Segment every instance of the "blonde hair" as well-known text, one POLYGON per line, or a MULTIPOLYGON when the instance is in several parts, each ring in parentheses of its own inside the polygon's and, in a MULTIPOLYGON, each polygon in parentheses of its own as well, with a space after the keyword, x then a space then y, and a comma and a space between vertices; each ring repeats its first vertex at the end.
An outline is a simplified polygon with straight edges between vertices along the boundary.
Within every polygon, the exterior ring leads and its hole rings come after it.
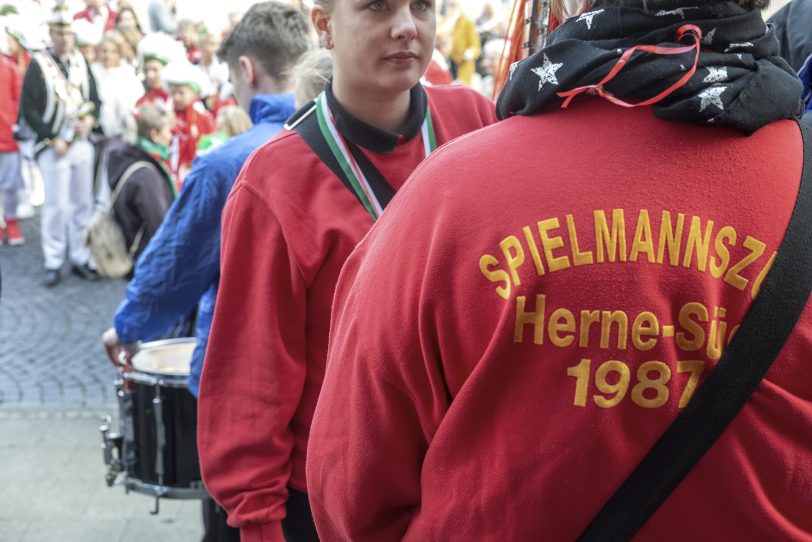
POLYGON ((175 119, 173 112, 169 110, 159 106, 151 104, 145 104, 138 109, 136 113, 136 122, 137 136, 151 140, 150 133, 153 129, 159 131, 165 127, 174 125, 175 119))
POLYGON ((218 130, 226 134, 229 138, 240 134, 251 128, 252 124, 251 120, 244 110, 236 106, 231 105, 223 107, 218 111, 216 122, 218 130))
POLYGON ((326 49, 316 49, 303 54, 298 63, 291 69, 291 78, 294 82, 294 93, 296 105, 300 107, 316 97, 324 88, 326 82, 332 75, 333 64, 331 54, 326 49))
POLYGON ((106 43, 112 44, 116 49, 121 60, 128 60, 134 58, 135 54, 130 46, 120 32, 116 31, 107 31, 102 37, 98 45, 99 48, 106 43))

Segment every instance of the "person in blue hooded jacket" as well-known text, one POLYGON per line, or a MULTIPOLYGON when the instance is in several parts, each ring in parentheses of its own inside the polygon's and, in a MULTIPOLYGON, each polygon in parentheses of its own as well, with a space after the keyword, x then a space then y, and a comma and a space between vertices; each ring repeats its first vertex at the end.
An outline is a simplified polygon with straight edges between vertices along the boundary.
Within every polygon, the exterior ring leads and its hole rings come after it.
POLYGON ((153 340, 160 336, 180 318, 191 313, 197 304, 196 341, 188 382, 189 391, 196 397, 219 283, 221 214, 231 188, 244 162, 253 151, 281 130, 286 119, 295 112, 294 96, 289 90, 291 83, 287 74, 302 53, 310 48, 311 40, 307 20, 296 8, 277 0, 253 5, 218 50, 218 56, 227 63, 237 102, 250 116, 253 127, 195 160, 177 200, 173 203, 159 228, 139 258, 133 278, 126 289, 126 298, 119 306, 114 317, 114 327, 104 332, 103 341, 109 357, 116 364, 127 362, 136 351, 138 342, 153 340))

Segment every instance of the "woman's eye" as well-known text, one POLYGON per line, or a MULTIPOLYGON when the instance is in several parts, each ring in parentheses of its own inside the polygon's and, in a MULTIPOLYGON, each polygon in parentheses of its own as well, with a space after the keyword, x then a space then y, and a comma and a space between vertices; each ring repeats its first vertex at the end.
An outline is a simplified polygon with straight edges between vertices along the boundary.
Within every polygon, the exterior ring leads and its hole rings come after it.
POLYGON ((433 4, 429 1, 425 0, 419 0, 413 3, 413 5, 416 10, 421 11, 426 11, 431 9, 433 4))
POLYGON ((382 11, 386 9, 386 2, 382 0, 376 0, 368 5, 368 9, 372 10, 373 11, 382 11))

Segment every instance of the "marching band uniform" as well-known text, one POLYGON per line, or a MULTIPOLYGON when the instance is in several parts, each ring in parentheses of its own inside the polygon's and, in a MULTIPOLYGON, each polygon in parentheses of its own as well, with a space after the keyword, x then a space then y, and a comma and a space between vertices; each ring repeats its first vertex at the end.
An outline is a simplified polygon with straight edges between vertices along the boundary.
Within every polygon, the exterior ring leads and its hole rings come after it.
MULTIPOLYGON (((686 3, 673 1, 644 12, 637 2, 609 3, 565 22, 550 37, 546 48, 518 64, 497 105, 502 122, 447 145, 420 167, 344 267, 335 295, 327 370, 310 434, 307 477, 316 525, 325 540, 575 540, 679 412, 711 369, 746 312, 781 241, 794 206, 803 167, 801 135, 793 119, 799 113, 799 87, 757 11, 748 12, 734 2, 686 3), (608 98, 638 102, 687 73, 703 39, 695 75, 659 104, 630 109, 581 95, 563 110, 561 91, 595 89, 596 73, 606 74, 633 41, 620 32, 631 28, 658 44, 668 43, 693 16, 702 29, 688 55, 641 54, 604 88, 608 98)), ((808 304, 793 334, 745 409, 640 532, 636 540, 807 540, 812 538, 810 444, 812 429, 812 364, 812 304, 808 304)))
POLYGON ((167 90, 163 88, 150 88, 145 92, 143 96, 136 101, 136 108, 140 107, 143 105, 157 105, 163 107, 169 107, 171 102, 171 98, 167 90))
POLYGON ((197 146, 202 136, 213 133, 217 128, 211 115, 199 100, 195 103, 180 110, 175 110, 176 122, 174 130, 175 138, 172 148, 177 151, 172 157, 173 172, 178 180, 179 187, 182 186, 184 172, 188 172, 197 153, 197 146))
POLYGON ((42 213, 42 242, 46 270, 56 271, 64 264, 66 246, 75 271, 81 273, 86 270, 90 260, 90 253, 85 241, 85 235, 93 210, 93 170, 94 150, 92 144, 85 139, 74 139, 71 124, 80 116, 88 114, 98 119, 100 101, 93 76, 82 55, 77 51, 72 51, 64 64, 47 49, 35 53, 24 78, 21 111, 27 123, 36 134, 35 151, 45 186, 45 201, 42 213), (71 144, 68 153, 61 158, 50 146, 51 142, 59 136, 71 144))
MULTIPOLYGON (((246 163, 230 195, 223 217, 222 274, 212 330, 201 382, 198 435, 204 481, 214 497, 229 511, 229 523, 240 527, 243 541, 280 540, 287 500, 306 500, 305 463, 309 427, 324 371, 333 290, 343 262, 374 222, 368 212, 296 132, 288 131, 259 149, 246 163), (229 408, 221 408, 227 395, 229 408)), ((423 130, 429 109, 438 145, 495 121, 491 102, 461 86, 423 88, 419 84, 413 88, 410 115, 402 135, 385 132, 348 115, 335 100, 329 85, 320 100, 326 100, 338 131, 358 146, 393 188, 398 189, 426 155, 430 139, 423 130)))

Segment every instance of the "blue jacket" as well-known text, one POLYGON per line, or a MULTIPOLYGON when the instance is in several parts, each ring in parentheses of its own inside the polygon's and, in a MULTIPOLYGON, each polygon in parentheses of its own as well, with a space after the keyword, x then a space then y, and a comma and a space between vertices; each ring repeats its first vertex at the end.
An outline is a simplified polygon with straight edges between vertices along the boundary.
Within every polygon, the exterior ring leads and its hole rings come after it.
POLYGON ((198 305, 196 328, 197 343, 193 355, 188 383, 190 392, 197 397, 207 342, 212 321, 220 274, 221 214, 227 198, 244 162, 255 149, 269 140, 281 130, 286 119, 295 112, 293 94, 275 95, 256 95, 250 105, 249 114, 254 124, 251 129, 203 155, 196 158, 177 200, 172 204, 159 228, 138 260, 133 280, 128 285, 125 298, 115 314, 114 323, 120 341, 124 344, 153 340, 198 305))
POLYGON ((812 116, 812 53, 806 60, 798 74, 803 84, 803 93, 802 97, 805 102, 805 117, 808 117, 812 116))

